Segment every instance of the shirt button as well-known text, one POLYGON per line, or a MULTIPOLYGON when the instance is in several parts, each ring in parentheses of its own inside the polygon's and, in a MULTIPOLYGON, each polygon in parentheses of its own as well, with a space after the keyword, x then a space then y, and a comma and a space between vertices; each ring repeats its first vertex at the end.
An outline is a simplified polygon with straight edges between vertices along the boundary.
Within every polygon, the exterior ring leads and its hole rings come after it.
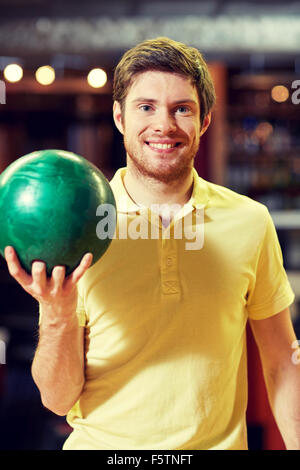
POLYGON ((167 263, 166 261, 167 266, 170 266, 168 267, 172 266, 173 262, 172 258, 170 257, 168 258, 167 259, 167 263))
POLYGON ((162 290, 164 294, 175 294, 180 292, 180 290, 179 285, 177 281, 164 281, 162 286, 162 290))

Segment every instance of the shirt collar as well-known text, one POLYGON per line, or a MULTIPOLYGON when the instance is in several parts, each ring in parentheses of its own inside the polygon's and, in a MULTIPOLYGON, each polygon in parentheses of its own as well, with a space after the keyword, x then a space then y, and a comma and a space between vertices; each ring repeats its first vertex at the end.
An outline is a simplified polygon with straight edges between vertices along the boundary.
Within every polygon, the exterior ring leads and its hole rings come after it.
MULTIPOLYGON (((123 180, 126 172, 126 166, 117 170, 114 176, 110 182, 111 187, 113 191, 115 198, 117 207, 117 211, 123 213, 130 213, 132 212, 137 213, 141 211, 141 207, 132 200, 128 194, 125 188, 123 180)), ((204 208, 207 204, 209 199, 208 196, 208 190, 206 181, 199 176, 194 167, 193 170, 193 189, 192 194, 190 199, 185 206, 191 206, 197 209, 204 208)))
POLYGON ((207 182, 202 178, 198 175, 197 171, 193 167, 193 189, 191 197, 189 201, 188 200, 188 204, 190 204, 197 209, 203 208, 203 207, 207 206, 209 199, 207 182))
POLYGON ((126 190, 124 183, 124 178, 126 171, 126 167, 117 170, 117 171, 110 182, 111 187, 113 191, 116 202, 118 212, 126 213, 135 212, 139 212, 140 206, 133 201, 130 197, 126 190))

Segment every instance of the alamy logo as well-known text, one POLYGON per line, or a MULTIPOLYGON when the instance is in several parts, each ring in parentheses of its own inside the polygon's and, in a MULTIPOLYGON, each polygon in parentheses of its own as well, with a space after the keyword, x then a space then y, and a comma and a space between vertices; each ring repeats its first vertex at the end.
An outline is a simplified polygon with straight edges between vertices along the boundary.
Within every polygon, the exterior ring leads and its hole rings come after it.
POLYGON ((96 233, 98 238, 102 240, 109 238, 112 239, 129 239, 133 240, 144 239, 142 240, 151 239, 152 240, 161 238, 166 239, 171 238, 185 240, 185 250, 201 250, 204 244, 204 211, 203 207, 192 211, 184 205, 183 209, 179 204, 161 204, 163 205, 153 204, 148 210, 147 214, 143 211, 130 214, 129 218, 126 213, 118 213, 118 219, 117 230, 115 230, 116 208, 110 204, 101 204, 97 210, 96 215, 102 217, 96 227, 96 233), (164 222, 164 228, 160 223, 161 218, 164 222), (174 223, 171 229, 171 223, 174 219, 174 223), (176 216, 180 213, 181 217, 176 216))
POLYGON ((299 346, 300 344, 300 340, 296 340, 291 344, 291 348, 295 350, 292 355, 291 359, 293 364, 296 365, 300 363, 300 350, 299 346))
POLYGON ((291 87, 296 90, 292 93, 291 98, 293 104, 298 105, 300 102, 300 80, 294 80, 292 83, 291 87))
POLYGON ((6 344, 4 340, 0 340, 0 364, 6 364, 6 344))
POLYGON ((5 82, 1 80, 0 81, 0 104, 6 104, 6 89, 5 82))

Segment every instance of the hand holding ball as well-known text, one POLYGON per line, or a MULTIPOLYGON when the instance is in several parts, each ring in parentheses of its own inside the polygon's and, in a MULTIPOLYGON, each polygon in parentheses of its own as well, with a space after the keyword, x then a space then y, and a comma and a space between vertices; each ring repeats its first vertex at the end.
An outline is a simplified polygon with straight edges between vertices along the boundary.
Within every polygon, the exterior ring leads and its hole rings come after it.
POLYGON ((66 277, 78 266, 84 254, 90 251, 93 255, 93 264, 100 259, 109 247, 115 230, 116 222, 115 200, 110 185, 100 170, 82 157, 69 152, 58 150, 47 150, 34 152, 15 161, 0 175, 0 253, 4 256, 5 246, 13 246, 24 269, 30 274, 32 261, 39 260, 46 262, 47 275, 50 276, 54 266, 61 265, 66 266, 66 277), (102 222, 101 238, 96 232, 96 226, 102 222))

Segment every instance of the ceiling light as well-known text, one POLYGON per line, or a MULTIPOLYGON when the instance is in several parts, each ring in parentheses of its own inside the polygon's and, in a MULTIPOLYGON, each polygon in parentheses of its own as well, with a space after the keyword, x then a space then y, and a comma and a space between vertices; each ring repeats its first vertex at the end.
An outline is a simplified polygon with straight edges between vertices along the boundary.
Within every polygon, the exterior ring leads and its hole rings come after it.
POLYGON ((49 85, 53 83, 55 79, 55 70, 50 66, 42 66, 37 69, 35 76, 36 76, 36 80, 42 85, 49 85))
POLYGON ((274 86, 271 91, 271 95, 273 100, 280 103, 283 102, 284 102, 288 99, 289 95, 289 91, 288 90, 285 86, 281 85, 276 85, 278 86, 274 86))
POLYGON ((107 80, 107 75, 105 71, 103 69, 99 68, 95 68, 88 73, 87 80, 89 85, 94 88, 100 88, 104 86, 106 84, 107 80))
POLYGON ((17 64, 10 64, 6 66, 3 73, 6 80, 13 83, 17 82, 21 80, 23 76, 23 71, 22 67, 17 64))

